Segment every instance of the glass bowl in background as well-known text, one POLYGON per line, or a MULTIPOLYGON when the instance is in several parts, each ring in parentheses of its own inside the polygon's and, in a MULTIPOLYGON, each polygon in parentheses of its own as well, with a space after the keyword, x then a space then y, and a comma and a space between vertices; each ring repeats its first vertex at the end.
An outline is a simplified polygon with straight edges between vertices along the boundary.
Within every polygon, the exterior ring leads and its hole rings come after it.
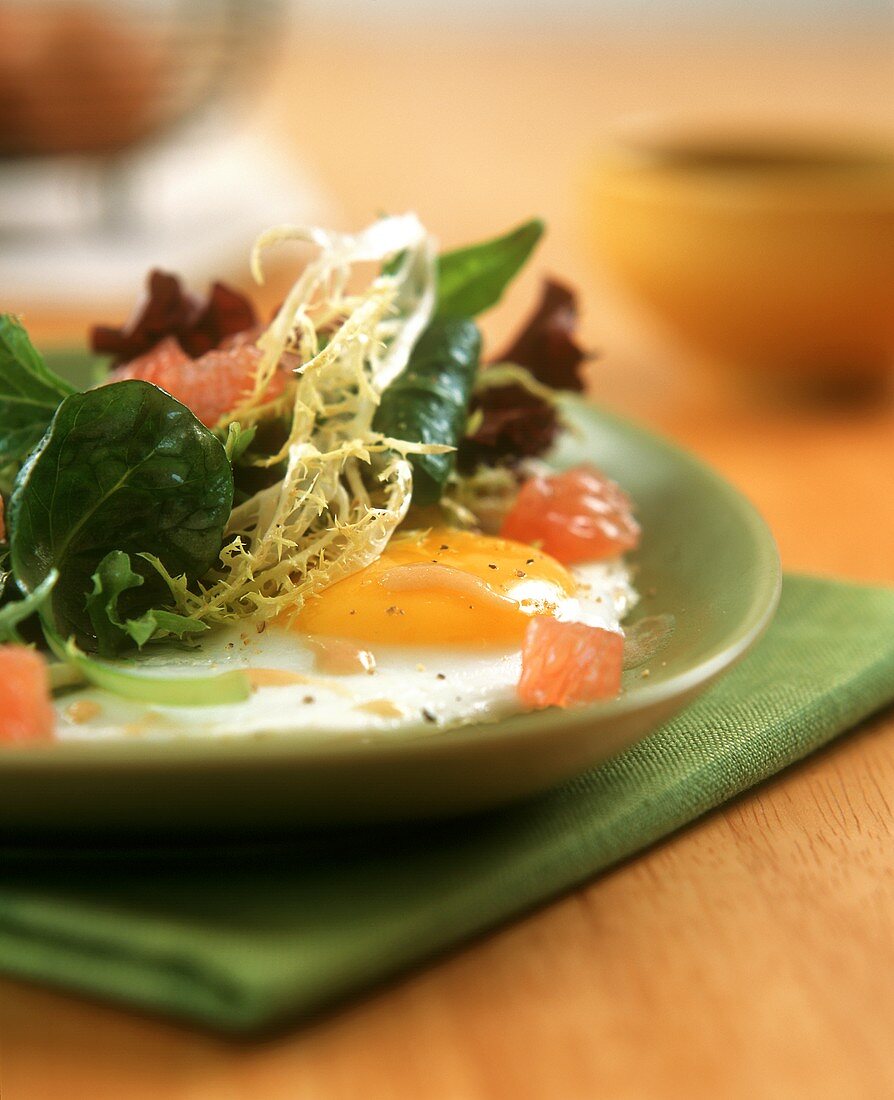
POLYGON ((276 221, 318 220, 328 204, 296 153, 263 129, 262 100, 288 40, 291 0, 0 0, 0 308, 37 316, 94 310, 98 301, 119 312, 129 307, 151 267, 162 267, 199 282, 244 270, 251 243, 262 230, 276 221))
POLYGON ((265 67, 256 65, 260 52, 273 46, 275 26, 282 4, 275 0, 0 0, 0 157, 66 155, 114 156, 164 131, 229 90, 242 88, 265 67))

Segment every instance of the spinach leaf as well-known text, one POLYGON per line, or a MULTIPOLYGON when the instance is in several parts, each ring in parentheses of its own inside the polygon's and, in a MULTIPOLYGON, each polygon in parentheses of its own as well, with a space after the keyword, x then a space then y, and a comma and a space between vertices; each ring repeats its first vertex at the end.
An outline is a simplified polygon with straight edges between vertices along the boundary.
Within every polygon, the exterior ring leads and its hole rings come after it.
POLYGON ((496 304, 508 284, 522 267, 544 231, 544 223, 538 219, 532 219, 504 235, 478 244, 442 254, 438 259, 438 297, 435 316, 457 318, 473 317, 496 304))
POLYGON ((17 629, 19 625, 38 611, 50 594, 58 578, 58 574, 52 570, 43 581, 28 595, 22 599, 4 604, 0 610, 0 642, 24 643, 24 641, 17 629))
POLYGON ((41 357, 31 343, 25 329, 15 317, 9 314, 1 314, 0 319, 0 464, 21 461, 41 439, 60 402, 75 391, 70 385, 47 369, 41 357))
POLYGON ((127 618, 119 606, 119 601, 129 593, 133 596, 139 594, 134 591, 144 585, 146 579, 132 568, 129 555, 116 549, 107 554, 99 564, 93 576, 93 589, 86 599, 87 610, 100 653, 106 656, 113 656, 134 643, 141 647, 154 637, 166 635, 181 637, 207 630, 207 624, 169 611, 150 608, 137 617, 127 618))
MULTIPOLYGON (((476 325, 469 319, 436 318, 423 333, 413 351, 406 369, 384 392, 373 422, 374 429, 394 438, 455 446, 465 433, 468 404, 478 365, 482 339, 476 325)), ((413 501, 417 504, 436 503, 455 464, 455 453, 409 456, 414 472, 413 501)))
MULTIPOLYGON (((195 579, 204 574, 218 558, 233 496, 232 472, 222 443, 184 406, 157 387, 139 380, 126 380, 64 399, 43 439, 19 472, 10 502, 11 558, 17 582, 27 592, 33 591, 54 567, 60 572, 50 609, 44 616, 64 638, 72 634, 93 649, 98 641, 86 602, 98 566, 112 549, 137 556, 145 551, 156 555, 168 571, 195 579)), ((146 583, 138 589, 138 600, 127 600, 130 618, 163 602, 164 584, 141 558, 135 568, 145 567, 146 583)))

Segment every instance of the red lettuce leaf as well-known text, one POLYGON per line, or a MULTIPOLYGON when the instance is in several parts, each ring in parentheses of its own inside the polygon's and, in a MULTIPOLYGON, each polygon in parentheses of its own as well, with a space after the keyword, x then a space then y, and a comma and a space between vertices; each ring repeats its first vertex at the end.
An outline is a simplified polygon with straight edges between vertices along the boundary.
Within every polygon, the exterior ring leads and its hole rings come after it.
POLYGON ((187 336, 187 344, 181 343, 190 355, 197 357, 219 346, 224 339, 257 326, 258 320, 251 302, 242 294, 220 282, 214 282, 206 300, 187 336))
POLYGON ((149 275, 147 294, 130 319, 122 327, 94 326, 90 333, 90 346, 95 353, 113 356, 113 366, 126 363, 150 350, 166 337, 175 337, 186 354, 196 358, 216 347, 226 338, 257 325, 257 318, 251 302, 240 293, 219 282, 214 283, 206 297, 202 298, 184 289, 177 276, 154 269, 149 275))
POLYGON ((462 441, 459 447, 458 463, 462 472, 471 472, 478 465, 511 464, 525 458, 543 454, 553 442, 559 429, 558 415, 554 405, 517 383, 508 383, 503 385, 487 387, 474 395, 470 407, 470 414, 481 413, 482 418, 478 429, 462 441))
POLYGON ((553 388, 579 391, 583 389, 578 367, 589 356, 575 341, 575 332, 578 317, 576 295, 570 288, 559 282, 547 279, 544 283, 541 299, 535 311, 514 341, 495 361, 511 362, 525 367, 540 382, 553 388))
MULTIPOLYGON (((484 388, 472 398, 470 414, 479 413, 479 427, 461 443, 459 455, 459 468, 467 473, 479 465, 512 464, 522 459, 541 455, 550 448, 559 430, 559 417, 553 404, 516 382, 484 388)), ((494 362, 511 362, 526 368, 540 383, 554 389, 583 390, 578 368, 588 356, 576 342, 577 306, 574 291, 555 280, 545 280, 540 302, 514 341, 494 362)))

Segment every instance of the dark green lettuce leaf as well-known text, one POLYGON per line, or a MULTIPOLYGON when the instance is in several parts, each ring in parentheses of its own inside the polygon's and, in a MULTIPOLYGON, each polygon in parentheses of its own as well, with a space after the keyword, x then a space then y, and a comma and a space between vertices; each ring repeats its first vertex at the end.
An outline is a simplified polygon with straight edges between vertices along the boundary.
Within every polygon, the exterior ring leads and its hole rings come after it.
POLYGON ((0 314, 0 465, 20 462, 40 440, 62 400, 74 392, 74 388, 51 372, 45 365, 42 358, 31 343, 26 331, 17 318, 9 314, 0 314))
MULTIPOLYGON (((375 429, 390 437, 416 442, 443 444, 455 447, 465 432, 468 405, 480 357, 481 337, 476 325, 469 319, 436 318, 423 333, 413 351, 406 369, 384 393, 373 423, 375 429)), ((410 456, 414 473, 413 502, 422 505, 437 502, 455 465, 455 453, 410 456)))
POLYGON ((477 316, 497 303, 506 287, 525 263, 544 231, 544 223, 538 219, 532 219, 506 234, 493 239, 439 255, 437 264, 438 288, 436 315, 442 318, 467 318, 477 316))
POLYGON ((116 550, 107 554, 99 564, 92 578, 93 589, 86 599, 86 605, 99 651, 103 656, 113 656, 134 644, 142 648, 151 638, 173 636, 180 638, 207 630, 207 625, 196 620, 166 610, 151 608, 134 617, 128 617, 123 609, 129 597, 132 604, 142 594, 136 591, 144 586, 146 578, 132 568, 129 554, 116 550))
POLYGON ((154 386, 138 380, 127 380, 64 399, 43 439, 20 471, 10 501, 10 547, 14 575, 25 592, 32 592, 55 567, 59 575, 46 616, 63 638, 72 635, 92 649, 99 642, 86 604, 98 566, 113 549, 131 554, 138 572, 144 566, 145 583, 136 590, 121 590, 128 596, 125 618, 133 618, 162 604, 166 590, 152 567, 137 557, 144 552, 155 555, 170 573, 198 579, 217 561, 233 497, 232 471, 222 443, 184 406, 154 386))

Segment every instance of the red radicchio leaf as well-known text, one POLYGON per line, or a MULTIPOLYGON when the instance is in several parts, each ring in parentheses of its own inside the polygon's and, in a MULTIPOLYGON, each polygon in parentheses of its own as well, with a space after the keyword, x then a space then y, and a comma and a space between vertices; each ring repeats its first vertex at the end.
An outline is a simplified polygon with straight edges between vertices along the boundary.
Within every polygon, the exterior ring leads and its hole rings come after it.
POLYGON ((166 337, 175 336, 185 353, 195 358, 220 345, 223 340, 256 325, 257 319, 251 302, 238 292, 216 281, 204 300, 184 289, 177 276, 154 269, 149 276, 147 294, 129 320, 122 327, 94 326, 90 333, 90 344, 94 352, 113 356, 113 365, 124 364, 150 350, 166 337))
POLYGON ((542 296, 539 305, 513 343, 496 361, 515 363, 524 367, 541 383, 554 388, 580 391, 584 388, 579 375, 579 366, 588 356, 575 341, 577 318, 576 296, 573 291, 562 283, 549 279, 544 282, 542 296))
MULTIPOLYGON (((474 396, 470 406, 470 413, 479 412, 482 418, 477 430, 463 441, 459 450, 459 468, 467 473, 480 464, 511 464, 524 458, 542 455, 553 442, 559 427, 558 415, 553 404, 516 383, 485 388, 474 396)), ((577 322, 576 296, 570 288, 554 280, 545 280, 541 299, 535 311, 510 347, 496 358, 495 362, 511 362, 524 367, 542 384, 555 389, 579 390, 583 388, 578 368, 587 355, 576 343, 574 334, 577 322)))
POLYGON ((494 465, 508 463, 544 453, 554 440, 559 426, 557 413, 553 405, 516 382, 484 388, 472 398, 470 413, 481 412, 482 420, 476 432, 462 441, 459 448, 458 461, 462 472, 471 472, 479 464, 494 465))
POLYGON ((180 341, 185 350, 193 357, 197 357, 218 346, 225 338, 257 326, 257 318, 252 304, 244 295, 220 282, 214 282, 205 303, 186 338, 187 342, 181 336, 180 341))

